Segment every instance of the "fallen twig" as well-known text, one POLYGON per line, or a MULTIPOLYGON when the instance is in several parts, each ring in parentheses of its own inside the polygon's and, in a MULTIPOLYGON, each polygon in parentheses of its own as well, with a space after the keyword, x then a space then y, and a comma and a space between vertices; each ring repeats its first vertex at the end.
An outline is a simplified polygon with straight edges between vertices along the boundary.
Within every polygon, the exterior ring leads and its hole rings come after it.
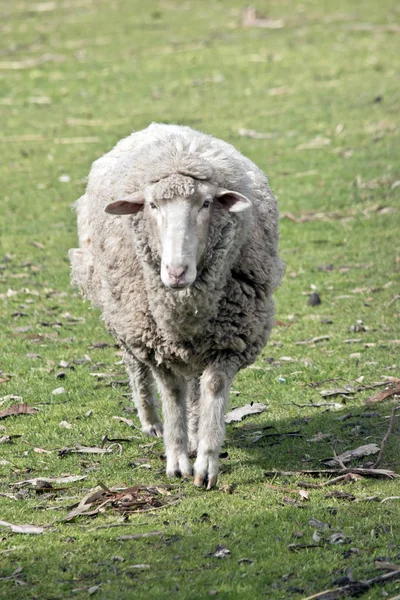
POLYGON ((384 453, 387 443, 389 437, 392 431, 396 415, 396 411, 400 409, 400 404, 399 406, 393 407, 391 415, 389 421, 388 429, 382 441, 379 453, 377 459, 372 468, 377 468, 380 464, 383 458, 384 453))
POLYGON ((383 503, 390 500, 400 500, 400 496, 391 496, 387 497, 381 500, 381 503, 383 503))
POLYGON ((345 469, 331 468, 333 469, 316 469, 292 471, 267 471, 263 474, 266 476, 287 476, 306 475, 317 476, 354 474, 358 475, 375 477, 379 478, 379 477, 392 479, 400 476, 392 471, 384 469, 379 469, 355 467, 350 467, 345 469))
POLYGON ((359 595, 368 591, 376 584, 383 583, 400 579, 400 570, 392 571, 368 580, 359 581, 355 581, 341 587, 325 590, 323 591, 303 599, 304 600, 336 600, 336 598, 347 595, 359 595))
POLYGON ((321 489, 325 487, 330 486, 336 485, 340 483, 346 483, 358 480, 361 476, 351 473, 345 473, 345 474, 328 480, 324 482, 320 483, 312 483, 303 481, 299 482, 296 482, 296 485, 301 488, 316 489, 321 489))
POLYGON ((6 549, 0 551, 0 555, 8 554, 9 553, 17 550, 21 550, 25 549, 25 546, 23 546, 15 547, 17 546, 6 549))
POLYGON ((128 522, 113 523, 100 525, 90 529, 85 530, 89 532, 90 532, 102 529, 107 529, 111 528, 120 527, 132 526, 132 522, 126 521, 128 522))
POLYGON ((387 305, 388 307, 392 305, 395 302, 400 299, 400 294, 396 294, 398 295, 395 295, 392 299, 387 305))
POLYGON ((317 387, 322 384, 327 383, 339 381, 344 381, 348 383, 355 380, 349 380, 344 378, 338 377, 336 378, 332 378, 316 381, 310 382, 303 385, 306 387, 317 387))
POLYGON ((320 343, 320 342, 329 340, 331 336, 327 335, 323 335, 325 336, 321 336, 310 338, 309 339, 296 342, 294 343, 297 345, 302 345, 314 343, 320 343))
POLYGON ((120 536, 116 539, 119 541, 124 541, 133 540, 150 537, 159 537, 165 534, 164 533, 163 531, 153 531, 151 532, 140 533, 134 534, 129 534, 120 536))
MULTIPOLYGON (((343 407, 345 406, 340 403, 330 402, 321 402, 315 403, 311 401, 310 403, 304 403, 300 404, 293 401, 288 404, 290 404, 300 408, 312 408, 333 407, 343 407)), ((287 403, 282 403, 285 404, 287 403)))

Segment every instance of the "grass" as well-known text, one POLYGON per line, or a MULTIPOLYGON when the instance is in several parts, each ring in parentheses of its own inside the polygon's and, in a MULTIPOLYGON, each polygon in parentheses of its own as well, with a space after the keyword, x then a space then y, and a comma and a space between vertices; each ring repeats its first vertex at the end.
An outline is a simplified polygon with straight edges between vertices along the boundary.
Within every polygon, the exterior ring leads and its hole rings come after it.
MULTIPOLYGON (((261 12, 283 26, 276 29, 242 26, 243 4, 237 0, 201 2, 102 0, 8 3, 0 2, 2 49, 0 55, 1 172, 0 368, 11 380, 0 384, 1 398, 11 394, 40 409, 36 415, 9 417, 1 422, 0 436, 21 436, 1 445, 0 493, 16 493, 13 483, 29 478, 70 474, 88 477, 48 497, 31 490, 14 499, 0 495, 0 521, 52 526, 42 535, 28 536, 0 528, 0 577, 15 576, 0 580, 0 597, 8 600, 85 598, 92 594, 100 600, 140 598, 238 598, 299 599, 335 586, 350 570, 355 579, 367 579, 380 573, 373 560, 380 556, 399 564, 400 501, 378 502, 400 493, 398 480, 362 479, 327 489, 310 489, 308 502, 290 492, 304 476, 265 478, 264 471, 318 468, 320 459, 368 443, 380 443, 387 429, 393 398, 366 409, 362 402, 375 391, 367 390, 335 401, 346 403, 341 412, 295 406, 322 399, 318 389, 306 384, 337 377, 369 383, 399 374, 399 301, 399 206, 399 6, 390 1, 354 0, 256 3, 261 12), (176 482, 182 498, 175 506, 131 516, 127 526, 99 529, 95 527, 119 522, 119 516, 110 511, 95 518, 83 517, 63 523, 69 507, 97 485, 165 483, 162 441, 150 448, 139 447, 151 441, 112 416, 138 417, 128 412, 127 389, 93 377, 94 372, 123 373, 119 353, 95 312, 70 288, 67 249, 76 245, 75 220, 69 205, 82 194, 91 162, 132 130, 144 127, 152 120, 187 124, 230 141, 268 173, 281 209, 281 253, 287 264, 287 277, 276 295, 277 318, 293 325, 277 327, 256 366, 237 375, 231 406, 260 400, 268 405, 266 413, 228 428, 219 490, 207 493, 188 482, 176 482), (58 456, 57 449, 78 444, 99 446, 105 434, 110 438, 137 436, 132 442, 122 442, 122 454, 58 456), (298 431, 303 437, 265 437, 252 444, 257 432, 268 426, 276 427, 263 433, 298 431), (120 534, 163 530, 163 536, 120 542, 120 534), (311 517, 331 524, 316 544, 311 517), (336 488, 353 494, 357 500, 352 502, 325 495, 336 488), (256 139, 238 134, 241 128, 271 134, 270 139, 256 139), (317 289, 323 304, 311 308, 304 293, 317 289), (332 545, 326 540, 335 531, 347 536, 343 544, 332 545), (331 336, 320 343, 299 345, 295 342, 323 335, 331 336), (226 559, 212 556, 219 544, 232 552, 226 559), (317 545, 292 552, 292 543, 317 545), (309 441, 319 432, 331 435, 319 442, 309 441), (361 319, 368 331, 350 331, 361 319), (62 384, 66 393, 57 397, 50 392, 62 384), (75 369, 58 367, 61 360, 68 361, 75 369), (104 342, 112 345, 93 349, 92 342, 104 342), (72 424, 71 430, 60 427, 61 420, 72 424), (64 369, 66 379, 54 377, 64 369), (336 418, 350 412, 348 421, 336 418), (53 451, 38 454, 35 447, 53 451), (151 568, 129 568, 144 563, 151 568), (222 492, 232 484, 233 494, 222 492)), ((398 419, 385 451, 382 466, 400 472, 398 419)), ((381 598, 382 588, 376 586, 364 594, 365 599, 381 598)), ((383 586, 388 597, 395 597, 398 581, 383 586)), ((0 411, 17 402, 4 399, 0 411)))

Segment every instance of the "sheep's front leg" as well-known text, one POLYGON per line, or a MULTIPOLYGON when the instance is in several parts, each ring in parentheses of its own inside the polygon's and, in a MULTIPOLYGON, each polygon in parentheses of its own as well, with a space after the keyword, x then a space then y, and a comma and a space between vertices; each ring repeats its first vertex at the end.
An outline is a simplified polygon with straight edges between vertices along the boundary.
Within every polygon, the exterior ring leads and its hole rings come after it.
POLYGON ((188 381, 187 404, 188 439, 188 444, 189 456, 193 458, 197 456, 198 442, 199 410, 200 410, 200 382, 198 378, 192 378, 188 381))
POLYGON ((172 477, 179 475, 183 477, 191 477, 192 470, 188 455, 187 422, 186 413, 186 403, 187 383, 185 379, 174 375, 168 371, 157 370, 155 374, 162 401, 162 406, 164 426, 164 438, 167 462, 166 469, 167 476, 172 477))
POLYGON ((158 415, 158 405, 155 393, 153 376, 149 367, 137 359, 126 351, 124 360, 129 377, 134 402, 138 411, 138 415, 142 426, 142 431, 150 436, 161 437, 163 433, 163 427, 158 415))
POLYGON ((201 487, 208 478, 207 490, 213 488, 217 480, 220 449, 224 440, 225 428, 224 416, 231 382, 233 377, 228 375, 220 366, 210 366, 204 372, 200 381, 200 412, 198 436, 198 447, 197 458, 194 465, 194 485, 201 487))

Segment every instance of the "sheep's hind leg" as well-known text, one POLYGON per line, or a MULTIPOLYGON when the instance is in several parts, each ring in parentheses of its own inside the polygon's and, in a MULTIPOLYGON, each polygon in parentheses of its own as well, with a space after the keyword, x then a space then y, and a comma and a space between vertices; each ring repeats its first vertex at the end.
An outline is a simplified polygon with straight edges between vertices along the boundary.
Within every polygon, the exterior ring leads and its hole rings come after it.
POLYGON ((162 401, 162 405, 164 425, 164 438, 167 464, 166 465, 166 476, 173 477, 177 475, 187 478, 192 475, 192 470, 188 454, 187 424, 186 411, 186 403, 187 383, 185 379, 174 375, 168 371, 164 370, 156 370, 155 374, 162 401))
POLYGON ((207 482, 207 489, 211 489, 216 485, 219 465, 219 453, 224 439, 225 429, 224 417, 230 386, 232 379, 221 366, 210 366, 202 374, 200 388, 201 392, 200 401, 199 438, 197 457, 194 466, 194 484, 199 487, 207 482))
POLYGON ((149 367, 130 354, 126 353, 124 359, 132 390, 132 395, 137 409, 143 432, 154 437, 161 437, 163 434, 163 426, 160 420, 158 412, 158 403, 155 395, 154 382, 153 376, 149 367))

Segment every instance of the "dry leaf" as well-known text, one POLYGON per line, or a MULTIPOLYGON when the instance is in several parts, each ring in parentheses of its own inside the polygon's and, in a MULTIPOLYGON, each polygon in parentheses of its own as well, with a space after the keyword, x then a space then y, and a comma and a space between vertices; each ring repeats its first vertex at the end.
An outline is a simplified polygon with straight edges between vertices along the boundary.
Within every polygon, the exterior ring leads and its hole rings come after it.
POLYGON ((89 596, 90 596, 97 592, 97 591, 101 586, 103 584, 99 584, 97 585, 96 585, 89 587, 87 591, 88 591, 89 596))
POLYGON ((124 423, 130 427, 134 427, 135 426, 133 420, 126 418, 118 416, 113 416, 113 419, 124 423))
POLYGON ((222 545, 217 545, 215 552, 211 555, 217 558, 224 558, 230 555, 231 553, 229 549, 226 546, 222 545))
POLYGON ((10 394, 0 398, 0 403, 2 404, 7 401, 12 400, 22 401, 23 399, 23 397, 21 396, 10 394))
POLYGON ((85 479, 88 476, 74 475, 69 476, 51 477, 41 477, 32 479, 24 480, 14 483, 13 486, 18 487, 30 487, 34 488, 38 487, 42 487, 43 482, 50 484, 56 484, 71 483, 85 479))
POLYGON ((243 27, 256 27, 270 29, 279 29, 283 27, 284 21, 280 19, 279 20, 267 19, 261 14, 252 6, 249 6, 243 11, 242 22, 243 27))
POLYGON ((298 145, 296 149, 298 150, 319 149, 331 144, 331 140, 328 138, 321 136, 316 136, 315 138, 306 143, 298 145))
POLYGON ((238 134, 243 137, 247 137, 255 139, 273 139, 279 136, 277 133, 260 132, 250 129, 241 128, 238 130, 238 134))
POLYGON ((300 345, 311 344, 319 343, 323 341, 329 340, 331 336, 325 335, 323 336, 319 336, 311 338, 306 340, 295 342, 296 345, 300 345))
POLYGON ((328 543, 333 544, 340 544, 345 543, 350 541, 344 534, 340 533, 335 533, 330 536, 327 538, 328 543))
POLYGON ((229 412, 225 416, 225 423, 238 422, 244 418, 250 415, 255 414, 259 414, 265 411, 267 407, 261 403, 251 403, 253 404, 248 404, 242 407, 236 408, 229 412))
POLYGON ((391 571, 400 571, 400 564, 397 564, 389 562, 383 560, 375 559, 374 562, 375 567, 379 569, 391 571))
POLYGON ((58 451, 60 456, 64 456, 70 453, 91 454, 103 454, 112 452, 114 450, 110 447, 106 448, 94 447, 88 447, 77 444, 77 446, 72 448, 66 447, 62 448, 58 451))
MULTIPOLYGON (((289 327, 295 324, 293 323, 295 322, 286 322, 279 320, 276 319, 274 323, 274 326, 278 326, 289 327)), ((282 356, 281 359, 282 360, 283 360, 282 356)))
POLYGON ((312 536, 313 541, 315 541, 317 543, 321 541, 322 538, 323 537, 318 534, 317 530, 315 530, 312 536))
POLYGON ((367 444, 351 450, 346 451, 336 457, 327 459, 323 459, 320 461, 329 466, 336 467, 340 462, 345 463, 349 462, 352 460, 373 454, 379 453, 380 449, 378 445, 374 443, 370 444, 367 444))
POLYGON ((308 522, 308 524, 317 529, 330 529, 331 526, 328 523, 320 521, 314 518, 311 518, 308 522))
POLYGON ((318 432, 316 435, 311 438, 307 439, 308 442, 312 442, 312 443, 324 441, 331 438, 332 436, 332 434, 325 434, 321 432, 318 432))
POLYGON ((17 525, 4 521, 0 521, 0 526, 7 527, 11 529, 13 533, 32 534, 42 534, 44 531, 44 527, 36 526, 27 524, 21 525, 17 525))
POLYGON ((309 499, 309 492, 305 490, 301 489, 297 491, 298 492, 302 501, 308 501, 309 499))
POLYGON ((53 452, 51 450, 47 450, 39 447, 34 447, 33 450, 35 453, 42 454, 49 454, 53 452))
POLYGON ((365 401, 364 404, 379 402, 380 402, 391 396, 396 394, 400 394, 400 385, 397 385, 389 389, 379 392, 376 393, 365 401))
POLYGON ((60 395, 65 393, 67 391, 62 387, 61 387, 54 389, 52 392, 53 395, 60 395))
POLYGON ((12 443, 12 436, 1 436, 0 439, 0 444, 12 443))
POLYGON ((59 427, 67 429, 72 429, 73 425, 68 422, 64 420, 59 423, 59 427))
POLYGON ((14 416, 22 414, 35 414, 39 411, 37 409, 24 403, 20 403, 12 406, 4 410, 0 411, 0 419, 6 418, 10 416, 14 416))

